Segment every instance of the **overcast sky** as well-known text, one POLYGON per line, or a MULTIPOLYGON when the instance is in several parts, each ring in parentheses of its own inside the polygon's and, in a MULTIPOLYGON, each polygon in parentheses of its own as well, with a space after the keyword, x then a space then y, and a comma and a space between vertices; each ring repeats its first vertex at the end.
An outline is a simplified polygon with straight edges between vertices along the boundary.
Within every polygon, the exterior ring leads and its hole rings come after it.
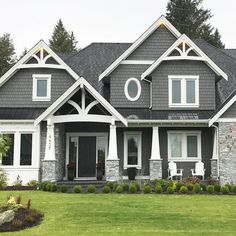
MULTIPOLYGON (((42 38, 47 42, 51 35, 54 27, 59 18, 63 19, 64 24, 68 30, 74 31, 75 35, 79 42, 78 47, 84 47, 92 42, 132 42, 150 26, 158 17, 166 12, 166 8, 167 0, 36 0, 1 0, 0 25, 0 35, 7 32, 10 33, 14 41, 16 51, 19 55, 25 47, 29 49, 37 43, 42 38)), ((214 15, 211 20, 211 24, 218 27, 221 34, 223 42, 225 43, 227 48, 236 48, 236 13, 235 15, 236 4, 236 0, 204 0, 204 7, 209 8, 214 15)))

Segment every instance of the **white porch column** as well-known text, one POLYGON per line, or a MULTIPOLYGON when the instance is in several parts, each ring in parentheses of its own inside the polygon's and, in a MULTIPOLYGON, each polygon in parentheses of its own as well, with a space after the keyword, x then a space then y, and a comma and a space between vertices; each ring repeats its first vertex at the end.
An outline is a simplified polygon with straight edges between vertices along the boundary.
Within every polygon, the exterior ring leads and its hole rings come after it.
POLYGON ((111 123, 110 128, 109 143, 108 160, 118 160, 117 149, 117 143, 116 126, 112 124, 111 123))
POLYGON ((51 119, 50 117, 47 121, 47 130, 46 143, 45 156, 44 160, 55 160, 55 148, 54 125, 51 121, 51 119))
POLYGON ((162 177, 162 160, 160 154, 159 134, 159 127, 155 126, 157 127, 153 127, 152 132, 152 143, 151 152, 151 156, 149 162, 150 160, 150 180, 159 179, 163 178, 162 177))

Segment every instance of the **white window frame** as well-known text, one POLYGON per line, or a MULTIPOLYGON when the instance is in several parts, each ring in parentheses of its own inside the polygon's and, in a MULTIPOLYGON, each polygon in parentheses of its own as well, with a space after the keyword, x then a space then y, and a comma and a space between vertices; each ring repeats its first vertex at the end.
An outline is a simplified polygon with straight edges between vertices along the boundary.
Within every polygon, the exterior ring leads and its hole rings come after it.
POLYGON ((139 80, 135 78, 129 78, 126 82, 124 88, 125 95, 128 100, 131 101, 137 101, 139 98, 141 94, 141 85, 139 80), (131 81, 134 81, 136 84, 138 89, 137 94, 135 97, 131 97, 128 92, 128 86, 131 81))
POLYGON ((141 169, 142 167, 142 132, 138 132, 134 131, 132 132, 128 131, 130 132, 124 132, 124 169, 126 169, 132 167, 136 167, 137 169, 141 169), (136 165, 129 165, 128 162, 128 139, 130 136, 134 136, 138 137, 138 164, 136 165))
POLYGON ((32 75, 33 79, 33 93, 32 100, 35 101, 51 101, 51 75, 49 74, 34 74, 32 75), (38 97, 37 94, 37 80, 46 80, 47 82, 47 96, 43 97, 38 97))
POLYGON ((179 162, 183 162, 200 161, 201 159, 201 131, 176 131, 172 130, 174 131, 168 131, 168 160, 173 161, 179 162), (181 134, 182 136, 182 157, 172 157, 171 154, 171 138, 169 137, 174 134, 181 134), (197 150, 198 156, 196 157, 188 157, 187 154, 187 136, 197 136, 197 150))
POLYGON ((168 78, 169 96, 169 107, 177 107, 192 108, 199 107, 199 76, 195 76, 191 75, 188 76, 184 75, 169 75, 168 78), (172 100, 172 81, 174 81, 175 80, 180 80, 181 82, 181 102, 179 103, 173 103, 172 100), (187 103, 187 96, 186 81, 195 81, 195 103, 187 103))

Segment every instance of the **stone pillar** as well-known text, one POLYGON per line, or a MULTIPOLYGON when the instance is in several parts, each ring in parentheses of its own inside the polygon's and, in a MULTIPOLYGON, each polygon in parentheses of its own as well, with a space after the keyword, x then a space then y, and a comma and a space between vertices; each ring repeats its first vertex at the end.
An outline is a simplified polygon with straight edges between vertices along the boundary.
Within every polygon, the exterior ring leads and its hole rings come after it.
POLYGON ((219 178, 218 167, 218 131, 216 127, 215 127, 213 143, 213 153, 211 161, 211 177, 215 179, 218 179, 219 178))
POLYGON ((211 177, 215 179, 218 179, 218 160, 216 159, 211 159, 211 177))
POLYGON ((117 153, 117 139, 116 130, 116 126, 112 124, 113 125, 110 125, 109 145, 108 157, 106 161, 106 180, 109 181, 117 181, 120 179, 119 172, 119 161, 117 153))
POLYGON ((149 161, 150 167, 150 180, 159 179, 163 178, 162 177, 162 160, 160 156, 160 152, 159 137, 159 127, 153 127, 152 136, 152 144, 151 157, 149 161))

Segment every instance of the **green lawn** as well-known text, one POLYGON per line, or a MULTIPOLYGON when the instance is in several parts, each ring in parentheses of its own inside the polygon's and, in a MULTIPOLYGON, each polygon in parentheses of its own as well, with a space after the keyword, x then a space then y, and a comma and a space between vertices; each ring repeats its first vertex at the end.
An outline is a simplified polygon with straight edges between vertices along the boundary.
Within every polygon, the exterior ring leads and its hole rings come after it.
POLYGON ((33 207, 44 212, 45 216, 44 220, 41 225, 26 230, 13 233, 1 233, 1 236, 9 235, 13 236, 17 235, 32 236, 42 235, 43 236, 52 235, 61 236, 86 235, 92 235, 96 236, 103 235, 123 235, 127 236, 131 235, 135 236, 140 235, 144 236, 148 235, 186 235, 236 235, 236 196, 179 195, 163 195, 151 194, 147 195, 141 194, 137 195, 99 194, 75 194, 47 193, 39 191, 6 192, 2 191, 0 194, 0 203, 4 204, 8 195, 12 193, 16 196, 20 194, 24 203, 31 197, 33 207))

